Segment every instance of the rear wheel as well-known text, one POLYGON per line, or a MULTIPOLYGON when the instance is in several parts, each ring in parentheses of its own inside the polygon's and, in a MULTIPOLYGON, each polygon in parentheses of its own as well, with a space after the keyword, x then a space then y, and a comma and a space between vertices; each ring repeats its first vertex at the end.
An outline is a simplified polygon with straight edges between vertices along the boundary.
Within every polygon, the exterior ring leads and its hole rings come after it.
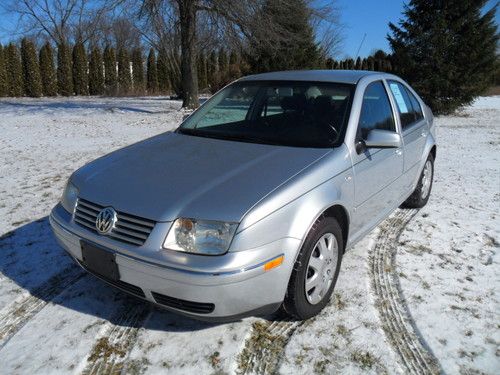
POLYGON ((290 316, 300 319, 307 319, 318 314, 327 304, 332 293, 339 274, 344 244, 341 228, 336 219, 329 217, 323 217, 318 219, 305 240, 293 269, 284 303, 284 309, 290 316))
POLYGON ((402 206, 406 208, 420 208, 426 205, 429 198, 432 187, 433 180, 434 166, 434 157, 430 153, 424 165, 420 178, 416 187, 414 191, 410 197, 404 202, 402 206))

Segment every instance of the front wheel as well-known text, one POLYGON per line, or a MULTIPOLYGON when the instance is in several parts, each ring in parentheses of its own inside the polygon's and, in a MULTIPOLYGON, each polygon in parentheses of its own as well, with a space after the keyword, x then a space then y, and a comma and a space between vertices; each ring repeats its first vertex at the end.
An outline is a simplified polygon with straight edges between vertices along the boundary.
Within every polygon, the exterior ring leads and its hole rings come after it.
POLYGON ((432 187, 434 170, 434 157, 430 153, 424 165, 420 178, 416 187, 414 191, 410 197, 404 202, 402 206, 406 208, 420 208, 426 205, 429 198, 432 187))
POLYGON ((336 219, 329 217, 323 217, 317 220, 303 244, 293 269, 283 307, 290 316, 302 320, 310 318, 318 314, 327 304, 332 293, 339 274, 344 245, 341 228, 336 219))

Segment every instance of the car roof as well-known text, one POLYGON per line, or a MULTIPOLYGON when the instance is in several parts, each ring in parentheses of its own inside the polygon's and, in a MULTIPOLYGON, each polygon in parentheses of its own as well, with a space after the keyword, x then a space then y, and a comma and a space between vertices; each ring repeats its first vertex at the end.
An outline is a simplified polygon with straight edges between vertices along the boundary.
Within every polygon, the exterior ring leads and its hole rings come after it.
POLYGON ((267 81, 280 80, 311 81, 324 82, 332 82, 352 84, 356 84, 363 77, 374 75, 393 76, 388 74, 374 71, 354 70, 299 70, 295 71, 284 71, 264 73, 243 77, 238 81, 252 81, 259 80, 257 81, 265 80, 267 81))

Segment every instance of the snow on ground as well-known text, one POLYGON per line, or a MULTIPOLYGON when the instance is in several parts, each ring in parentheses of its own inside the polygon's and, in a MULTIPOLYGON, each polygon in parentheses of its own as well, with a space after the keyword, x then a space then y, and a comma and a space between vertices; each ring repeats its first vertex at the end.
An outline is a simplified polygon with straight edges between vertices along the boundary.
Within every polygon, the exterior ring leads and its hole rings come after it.
MULTIPOLYGON (((127 373, 231 373, 243 371, 241 352, 253 337, 256 325, 268 320, 256 317, 228 324, 206 324, 160 310, 117 291, 79 270, 56 244, 48 224, 47 215, 59 198, 66 180, 73 170, 89 161, 118 148, 176 127, 183 117, 179 102, 158 98, 55 98, 51 99, 0 99, 0 350, 1 373, 91 373, 100 367, 104 373, 112 371, 102 363, 103 358, 114 358, 109 363, 127 373)), ((499 259, 500 233, 500 97, 481 98, 459 115, 436 119, 439 141, 434 188, 429 203, 402 231, 395 261, 402 294, 422 340, 434 355, 445 373, 476 374, 500 373, 499 259)), ((345 255, 336 291, 329 306, 316 318, 297 326, 283 343, 289 342, 279 353, 278 370, 282 374, 339 373, 404 373, 404 367, 382 330, 368 265, 375 233, 345 255)))
POLYGON ((459 116, 442 117, 437 120, 439 145, 435 169, 435 182, 429 203, 407 227, 400 240, 402 245, 399 250, 396 261, 404 295, 422 336, 439 360, 443 369, 449 373, 474 374, 482 372, 500 374, 500 107, 500 97, 479 98, 472 108, 468 108, 459 116))

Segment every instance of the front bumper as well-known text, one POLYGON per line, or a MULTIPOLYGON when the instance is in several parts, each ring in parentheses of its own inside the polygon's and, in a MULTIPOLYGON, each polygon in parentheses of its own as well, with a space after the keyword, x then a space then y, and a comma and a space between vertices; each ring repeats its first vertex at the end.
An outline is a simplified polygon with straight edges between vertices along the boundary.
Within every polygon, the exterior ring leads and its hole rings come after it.
POLYGON ((244 316, 270 313, 276 310, 283 301, 300 240, 292 238, 284 238, 260 247, 242 251, 232 252, 219 256, 205 256, 189 254, 181 254, 161 249, 161 245, 155 245, 148 241, 142 246, 136 247, 124 244, 105 236, 98 235, 74 223, 72 216, 58 204, 50 214, 50 222, 59 244, 82 266, 82 256, 80 240, 83 239, 114 253, 120 274, 120 281, 116 282, 104 279, 120 289, 176 312, 206 320, 226 320, 244 316), (284 254, 284 262, 278 267, 266 272, 263 263, 284 254))

